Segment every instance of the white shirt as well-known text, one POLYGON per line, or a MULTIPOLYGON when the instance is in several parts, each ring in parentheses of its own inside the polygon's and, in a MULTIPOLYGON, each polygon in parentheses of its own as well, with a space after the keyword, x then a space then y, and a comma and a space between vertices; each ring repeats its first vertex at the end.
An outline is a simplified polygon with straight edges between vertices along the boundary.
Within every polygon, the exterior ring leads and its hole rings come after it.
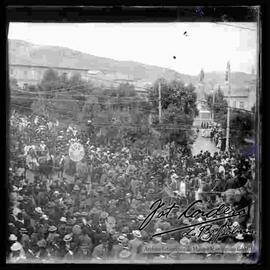
POLYGON ((225 174, 225 169, 221 164, 219 167, 219 173, 221 173, 225 174))
POLYGON ((183 194, 181 195, 186 196, 186 183, 182 181, 180 183, 180 191, 179 189, 180 193, 181 194, 183 194))

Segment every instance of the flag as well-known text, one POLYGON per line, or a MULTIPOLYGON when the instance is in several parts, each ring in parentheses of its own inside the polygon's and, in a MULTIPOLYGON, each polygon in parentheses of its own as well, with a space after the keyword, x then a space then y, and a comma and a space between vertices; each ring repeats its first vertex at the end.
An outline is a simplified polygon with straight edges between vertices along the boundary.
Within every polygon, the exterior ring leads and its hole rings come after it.
POLYGON ((228 60, 227 65, 225 79, 225 81, 229 81, 229 77, 230 67, 230 63, 228 60))

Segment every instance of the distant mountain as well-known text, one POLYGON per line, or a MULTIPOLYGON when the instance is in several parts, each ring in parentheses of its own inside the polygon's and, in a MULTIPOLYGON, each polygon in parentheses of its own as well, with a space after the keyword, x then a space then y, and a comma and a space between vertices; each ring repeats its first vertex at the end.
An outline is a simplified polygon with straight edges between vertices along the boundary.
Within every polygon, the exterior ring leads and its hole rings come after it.
POLYGON ((130 61, 119 61, 107 58, 99 57, 73 50, 65 47, 49 46, 37 45, 27 42, 19 40, 9 40, 9 62, 12 64, 20 64, 39 65, 61 67, 78 68, 103 71, 107 73, 119 73, 129 75, 131 79, 153 82, 163 74, 163 76, 168 79, 178 78, 188 83, 193 82, 196 77, 184 74, 181 74, 169 69, 165 69, 163 73, 163 68, 155 66, 147 65, 141 63, 130 61))
MULTIPOLYGON (((108 58, 100 57, 63 47, 38 45, 20 40, 15 40, 9 39, 9 64, 18 64, 39 65, 59 67, 78 68, 103 71, 106 73, 118 73, 128 75, 130 79, 149 82, 153 82, 158 78, 162 76, 169 80, 175 79, 179 79, 186 83, 191 83, 195 85, 199 82, 199 76, 193 76, 179 73, 173 70, 151 65, 148 65, 132 61, 119 61, 108 58)), ((232 85, 235 85, 235 88, 244 88, 256 79, 255 75, 253 75, 241 72, 232 72, 232 85)), ((205 73, 205 78, 206 88, 212 89, 212 85, 224 84, 225 72, 215 72, 205 73)))

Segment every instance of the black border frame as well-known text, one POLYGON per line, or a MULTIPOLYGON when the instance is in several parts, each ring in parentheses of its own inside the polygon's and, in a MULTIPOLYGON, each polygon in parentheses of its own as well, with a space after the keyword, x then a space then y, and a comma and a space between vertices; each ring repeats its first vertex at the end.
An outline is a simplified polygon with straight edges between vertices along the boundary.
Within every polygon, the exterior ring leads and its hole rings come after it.
MULTIPOLYGON (((260 52, 260 88, 264 91, 261 91, 259 111, 257 114, 260 118, 263 125, 267 119, 265 119, 267 106, 267 85, 266 78, 270 79, 266 74, 267 71, 266 50, 269 46, 269 40, 266 26, 269 22, 269 6, 265 3, 257 1, 237 1, 226 1, 226 3, 215 3, 215 1, 208 1, 207 5, 202 3, 203 1, 194 4, 185 0, 177 4, 182 6, 178 8, 175 1, 163 1, 157 0, 154 4, 148 1, 136 1, 136 3, 129 1, 116 1, 112 4, 107 1, 96 1, 78 0, 73 2, 74 6, 68 6, 68 1, 22 1, 16 1, 5 1, 5 11, 2 13, 5 25, 3 58, 1 59, 6 59, 5 65, 3 70, 6 70, 8 63, 6 52, 7 46, 8 22, 21 22, 25 21, 32 22, 83 22, 87 21, 98 22, 112 22, 135 21, 139 22, 143 21, 152 22, 196 21, 222 21, 226 20, 229 22, 246 21, 255 20, 252 16, 252 10, 248 8, 249 5, 262 7, 260 16, 262 37, 261 38, 262 46, 260 52), (194 9, 197 6, 202 6, 205 14, 204 18, 183 10, 189 8, 191 5, 194 9), (211 5, 215 6, 216 10, 214 12, 211 5)), ((6 174, 8 155, 8 131, 7 114, 9 105, 7 92, 3 91, 5 100, 5 106, 1 106, 3 119, 5 124, 4 134, 6 150, 4 172, 5 170, 5 180, 7 179, 6 174)), ((267 261, 266 245, 269 235, 264 226, 263 230, 262 241, 261 258, 257 265, 244 265, 248 267, 264 266, 267 261)), ((269 196, 267 192, 268 179, 265 175, 265 168, 263 163, 261 170, 263 182, 262 197, 269 200, 269 196)), ((267 160, 265 155, 270 152, 265 143, 268 140, 261 141, 263 144, 259 147, 260 161, 267 160)), ((267 205, 262 205, 262 222, 265 226, 266 218, 270 219, 267 213, 267 205)), ((0 188, 6 198, 4 206, 0 208, 3 210, 8 206, 8 198, 5 183, 4 188, 0 188)), ((263 140, 262 133, 266 134, 265 126, 260 126, 260 131, 258 135, 263 140)), ((8 75, 3 76, 5 84, 4 86, 7 90, 8 75)), ((206 268, 213 266, 205 264, 206 268)), ((17 265, 8 265, 12 267, 17 267, 17 265)), ((231 267, 235 265, 224 264, 231 267)), ((69 268, 74 266, 65 265, 69 268)), ((196 265, 188 265, 192 267, 196 265)), ((4 248, 3 254, 5 254, 4 248)))

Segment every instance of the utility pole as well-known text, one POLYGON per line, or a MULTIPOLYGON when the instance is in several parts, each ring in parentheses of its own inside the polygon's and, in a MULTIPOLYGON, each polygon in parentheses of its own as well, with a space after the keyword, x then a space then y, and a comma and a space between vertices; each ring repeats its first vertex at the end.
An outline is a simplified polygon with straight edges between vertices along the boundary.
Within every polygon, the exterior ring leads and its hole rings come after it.
POLYGON ((214 123, 214 113, 215 99, 215 92, 213 87, 213 100, 212 113, 212 120, 214 123))
POLYGON ((160 80, 158 85, 159 99, 159 122, 161 125, 161 109, 162 111, 161 102, 161 83, 160 80))
POLYGON ((231 75, 230 68, 230 64, 228 61, 227 65, 227 69, 228 75, 227 73, 228 83, 228 99, 227 116, 227 121, 226 138, 226 142, 225 151, 229 151, 229 144, 230 128, 230 103, 231 87, 231 75))

